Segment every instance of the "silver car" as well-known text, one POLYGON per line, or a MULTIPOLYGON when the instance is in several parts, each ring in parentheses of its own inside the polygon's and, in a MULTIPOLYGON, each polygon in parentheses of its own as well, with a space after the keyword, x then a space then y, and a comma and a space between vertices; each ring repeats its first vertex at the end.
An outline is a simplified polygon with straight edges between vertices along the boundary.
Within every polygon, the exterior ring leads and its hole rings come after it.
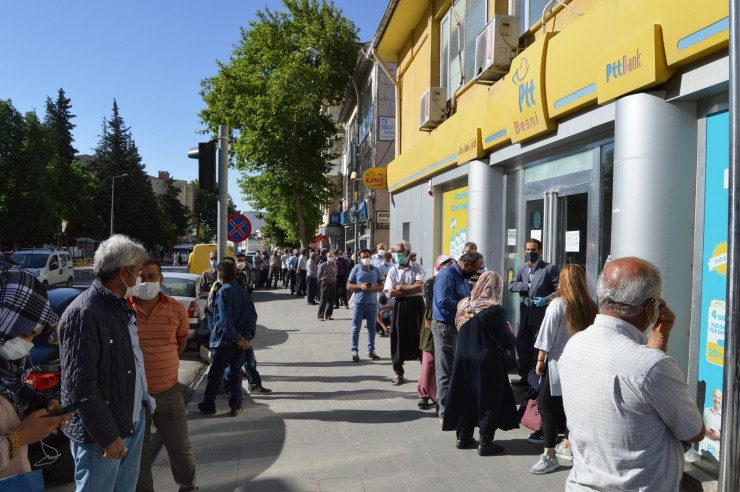
POLYGON ((189 327, 188 340, 194 340, 199 326, 205 315, 206 299, 197 299, 196 295, 197 285, 201 275, 188 273, 162 272, 163 277, 162 292, 175 298, 183 305, 188 313, 189 321, 189 327))

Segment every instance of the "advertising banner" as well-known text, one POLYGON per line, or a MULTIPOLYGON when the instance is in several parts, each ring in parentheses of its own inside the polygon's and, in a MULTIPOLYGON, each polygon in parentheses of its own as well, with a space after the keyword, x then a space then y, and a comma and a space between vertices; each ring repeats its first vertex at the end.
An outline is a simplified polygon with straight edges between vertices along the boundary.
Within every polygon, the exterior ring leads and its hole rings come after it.
POLYGON ((451 255, 457 258, 462 254, 464 245, 467 241, 468 211, 468 186, 460 188, 443 193, 443 213, 442 236, 442 253, 451 255))

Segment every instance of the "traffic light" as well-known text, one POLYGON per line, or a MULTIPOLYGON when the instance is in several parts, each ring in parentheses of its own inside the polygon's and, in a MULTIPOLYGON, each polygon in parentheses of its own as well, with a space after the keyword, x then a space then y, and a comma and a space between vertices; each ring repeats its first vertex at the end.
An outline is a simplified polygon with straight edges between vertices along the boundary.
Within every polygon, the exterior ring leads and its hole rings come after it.
POLYGON ((202 142, 198 144, 198 148, 191 148, 188 152, 188 158, 198 159, 198 171, 199 187, 203 190, 217 192, 216 165, 216 140, 207 142, 202 142))

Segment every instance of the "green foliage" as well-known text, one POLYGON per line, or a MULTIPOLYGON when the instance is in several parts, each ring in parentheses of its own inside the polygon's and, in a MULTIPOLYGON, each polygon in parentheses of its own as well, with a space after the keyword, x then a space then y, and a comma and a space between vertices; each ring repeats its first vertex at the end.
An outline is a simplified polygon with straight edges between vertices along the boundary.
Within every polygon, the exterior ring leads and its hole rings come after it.
POLYGON ((114 200, 115 217, 114 232, 130 236, 148 245, 158 244, 161 224, 161 214, 151 212, 157 210, 157 204, 149 177, 145 173, 143 164, 130 130, 119 113, 117 102, 114 99, 111 119, 103 121, 102 132, 91 168, 97 180, 101 184, 94 199, 94 207, 100 214, 101 219, 110 229, 110 218, 112 183, 113 176, 128 175, 116 178, 114 200))
MULTIPOLYGON (((198 181, 196 180, 192 182, 195 190, 195 213, 199 226, 199 240, 205 242, 210 242, 211 238, 217 234, 217 212, 218 196, 211 192, 200 189, 198 181)), ((236 207, 230 195, 228 197, 228 214, 232 214, 237 212, 236 207)))
POLYGON ((321 111, 323 103, 340 101, 348 82, 347 74, 335 64, 340 64, 349 71, 354 67, 358 54, 357 29, 331 2, 312 0, 283 0, 288 12, 257 12, 258 20, 242 31, 241 39, 227 63, 219 63, 219 74, 202 82, 202 95, 208 107, 200 113, 202 120, 214 131, 219 124, 227 124, 236 135, 232 147, 236 169, 245 172, 239 183, 255 209, 266 210, 276 225, 286 232, 287 240, 299 241, 304 248, 321 222, 321 207, 329 203, 336 192, 327 178, 334 157, 329 151, 327 140, 337 132, 330 117, 321 111), (306 50, 311 45, 326 54, 316 61, 306 50))

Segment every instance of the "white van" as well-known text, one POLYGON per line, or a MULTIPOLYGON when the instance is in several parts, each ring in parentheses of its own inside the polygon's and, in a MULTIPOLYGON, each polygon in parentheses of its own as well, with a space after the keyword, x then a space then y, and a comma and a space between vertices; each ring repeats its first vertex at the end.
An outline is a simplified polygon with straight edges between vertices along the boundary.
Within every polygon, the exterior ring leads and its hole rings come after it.
POLYGON ((17 263, 23 268, 33 274, 44 286, 55 285, 65 285, 69 287, 74 286, 74 266, 72 258, 68 251, 60 249, 22 249, 10 255, 10 258, 17 263))

